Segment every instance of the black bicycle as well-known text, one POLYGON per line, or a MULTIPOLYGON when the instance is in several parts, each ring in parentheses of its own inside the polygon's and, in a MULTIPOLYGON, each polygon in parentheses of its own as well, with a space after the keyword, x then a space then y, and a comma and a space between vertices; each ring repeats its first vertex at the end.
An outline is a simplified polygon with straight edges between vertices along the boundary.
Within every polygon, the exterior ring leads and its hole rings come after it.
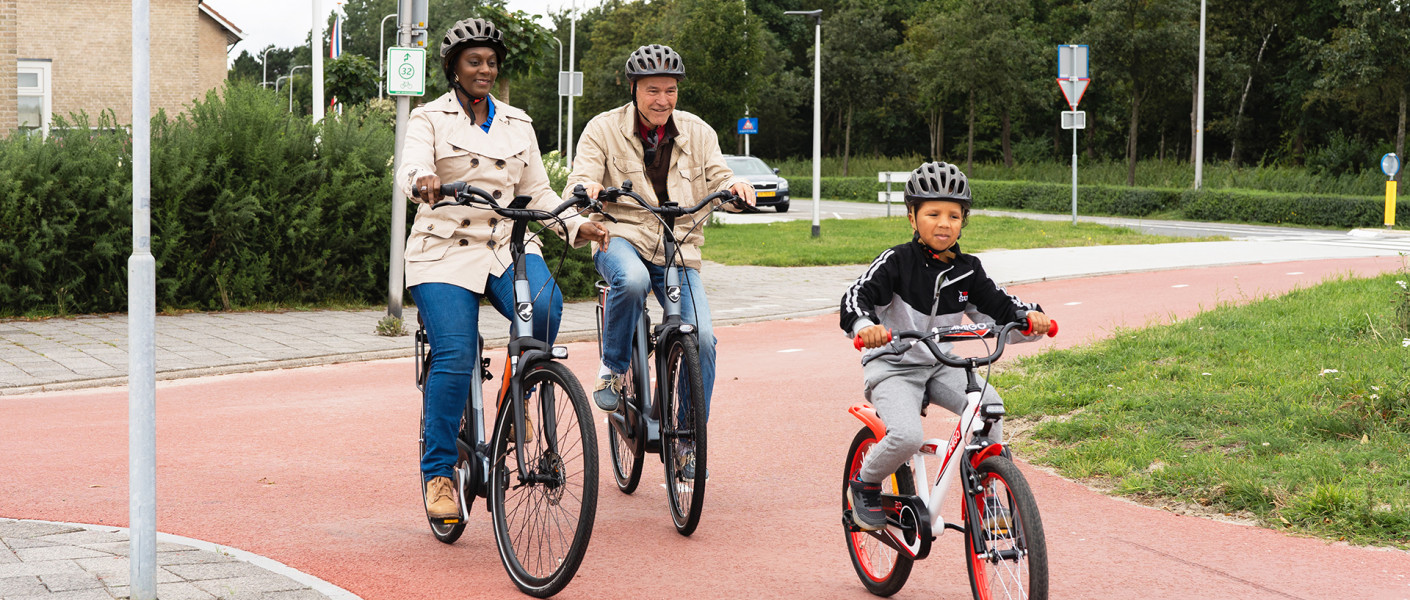
MULTIPOLYGON (((482 376, 472 384, 457 438, 458 458, 454 472, 461 505, 459 516, 446 519, 428 518, 435 537, 445 543, 453 543, 462 535, 473 498, 484 497, 493 519, 495 540, 503 565, 518 588, 531 596, 548 597, 562 590, 574 576, 586 552, 595 519, 598 480, 596 436, 586 395, 578 380, 561 361, 567 358, 567 349, 532 338, 533 299, 525 268, 525 239, 529 221, 557 221, 561 213, 571 208, 601 209, 598 203, 575 198, 549 211, 525 208, 532 198, 518 195, 507 207, 501 207, 488 192, 461 182, 441 186, 441 196, 455 199, 434 204, 431 209, 452 205, 484 207, 513 222, 510 243, 513 260, 515 315, 508 344, 504 378, 498 397, 498 412, 490 438, 486 440, 482 383, 492 378, 481 338, 474 355, 482 376)), ((430 353, 424 325, 416 333, 417 385, 425 394, 425 381, 435 354, 430 353)), ((425 450, 423 413, 421 451, 425 450)))
MULTIPOLYGON (((673 522, 680 535, 691 535, 700 522, 707 478, 707 407, 703 401, 704 391, 700 366, 698 330, 681 318, 683 267, 677 264, 678 242, 674 234, 675 219, 697 212, 721 199, 720 207, 732 202, 752 210, 730 191, 713 193, 691 208, 670 201, 654 207, 632 191, 632 182, 624 181, 620 188, 607 188, 598 193, 597 200, 610 203, 626 197, 661 220, 666 261, 662 323, 653 328, 647 311, 643 310, 634 331, 630 363, 618 408, 607 417, 614 477, 620 491, 631 495, 639 484, 644 453, 658 453, 665 467, 665 486, 673 522), (652 354, 656 376, 652 390, 652 354), (693 465, 688 460, 693 450, 693 465)), ((598 338, 601 345, 608 286, 599 280, 597 314, 598 338)), ((574 198, 586 199, 585 190, 579 185, 573 192, 574 198)))

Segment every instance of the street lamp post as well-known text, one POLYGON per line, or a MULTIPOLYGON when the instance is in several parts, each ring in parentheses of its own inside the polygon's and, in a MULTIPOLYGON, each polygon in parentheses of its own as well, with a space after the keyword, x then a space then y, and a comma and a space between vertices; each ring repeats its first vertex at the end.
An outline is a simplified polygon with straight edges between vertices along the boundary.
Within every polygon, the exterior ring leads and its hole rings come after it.
POLYGON ((785 11, 784 15, 811 16, 815 18, 815 59, 814 82, 814 106, 812 176, 813 209, 812 237, 820 237, 820 213, 821 125, 820 59, 821 53, 821 24, 822 10, 810 11, 785 11))
POLYGON ((566 135, 567 144, 565 149, 568 169, 572 169, 573 149, 574 97, 572 93, 572 75, 575 59, 576 21, 577 15, 576 0, 573 1, 570 30, 569 59, 569 82, 568 113, 567 117, 568 125, 566 135))
POLYGON ((275 83, 275 88, 276 94, 279 90, 280 86, 280 82, 281 82, 289 77, 288 75, 277 76, 275 83))
POLYGON ((1205 44, 1206 22, 1206 5, 1205 0, 1201 0, 1200 14, 1198 76, 1198 92, 1197 96, 1194 183, 1195 190, 1202 189, 1203 138, 1205 81, 1205 44))
POLYGON ((394 18, 398 16, 394 13, 384 17, 379 25, 379 78, 378 82, 379 98, 383 97, 385 77, 384 63, 385 59, 384 32, 385 22, 389 19, 394 18))
POLYGON ((290 81, 289 98, 289 112, 292 112, 292 105, 293 83, 292 78, 297 69, 302 68, 309 68, 311 65, 299 65, 301 66, 296 66, 291 69, 288 77, 290 81))
POLYGON ((275 48, 272 46, 266 49, 262 54, 261 62, 263 70, 261 87, 267 87, 268 83, 267 76, 267 53, 275 48))

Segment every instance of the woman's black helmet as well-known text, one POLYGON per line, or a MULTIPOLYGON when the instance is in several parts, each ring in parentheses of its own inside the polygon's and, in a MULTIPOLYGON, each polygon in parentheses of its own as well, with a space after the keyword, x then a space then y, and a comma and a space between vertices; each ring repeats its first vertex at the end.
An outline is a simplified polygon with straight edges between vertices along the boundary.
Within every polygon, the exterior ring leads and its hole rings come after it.
POLYGON ((635 82, 640 78, 652 76, 669 76, 678 79, 683 79, 685 75, 683 61, 678 53, 669 47, 657 44, 638 47, 628 58, 626 64, 626 75, 630 81, 635 82))
POLYGON ((928 162, 915 169, 912 173, 906 185, 904 198, 908 209, 913 210, 926 201, 935 200, 944 200, 958 202, 967 215, 972 205, 971 192, 966 175, 955 166, 944 162, 928 162))
POLYGON ((499 63, 503 64, 506 54, 506 47, 503 41, 503 35, 492 22, 484 19, 468 18, 457 22, 450 27, 443 38, 440 50, 444 74, 448 82, 455 82, 452 62, 462 49, 472 47, 489 47, 495 51, 499 63))

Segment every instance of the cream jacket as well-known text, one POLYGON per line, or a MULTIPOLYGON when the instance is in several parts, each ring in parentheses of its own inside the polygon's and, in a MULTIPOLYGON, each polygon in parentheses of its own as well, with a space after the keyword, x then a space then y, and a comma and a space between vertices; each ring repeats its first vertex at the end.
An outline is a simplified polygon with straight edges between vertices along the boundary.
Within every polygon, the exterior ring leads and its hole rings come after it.
MULTIPOLYGON (((419 177, 435 173, 443 184, 462 181, 491 193, 501 205, 506 205, 517 195, 532 196, 531 208, 551 210, 561 201, 550 187, 529 116, 521 110, 495 100, 495 115, 488 134, 467 116, 451 92, 412 111, 408 123, 401 166, 394 180, 406 196, 420 203, 405 250, 407 287, 430 282, 453 284, 483 294, 489 275, 499 276, 512 266, 509 244, 512 222, 485 208, 452 206, 432 210, 424 200, 412 198, 411 189, 419 177)), ((587 219, 565 211, 566 233, 559 227, 552 228, 576 248, 586 244, 577 240, 577 230, 587 219)), ((529 253, 542 253, 536 242, 527 244, 529 253)))
MULTIPOLYGON (((564 195, 565 200, 576 185, 595 182, 605 187, 619 187, 624 180, 630 180, 636 193, 653 206, 660 206, 655 192, 644 171, 644 152, 635 128, 637 118, 633 105, 629 103, 621 107, 599 114, 588 123, 577 146, 564 195)), ((692 206, 710 194, 747 181, 735 177, 724 161, 715 131, 699 117, 677 109, 672 116, 679 135, 674 140, 667 179, 667 191, 670 200, 684 206, 692 206)), ((658 265, 666 265, 661 222, 630 200, 623 200, 620 205, 606 204, 606 211, 619 220, 612 224, 596 214, 590 217, 607 228, 612 237, 630 242, 644 258, 658 265)), ((698 213, 677 219, 674 231, 680 246, 680 263, 689 268, 701 269, 702 224, 696 228, 697 222, 707 220, 707 208, 698 213)))

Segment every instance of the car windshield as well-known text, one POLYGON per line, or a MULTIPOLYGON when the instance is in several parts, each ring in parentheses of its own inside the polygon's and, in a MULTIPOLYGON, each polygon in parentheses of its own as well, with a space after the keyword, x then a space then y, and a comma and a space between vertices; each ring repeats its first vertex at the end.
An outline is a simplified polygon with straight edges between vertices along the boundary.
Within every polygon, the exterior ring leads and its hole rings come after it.
POLYGON ((726 159, 727 164, 734 173, 740 175, 770 175, 774 173, 764 162, 757 158, 751 157, 730 157, 726 159))

